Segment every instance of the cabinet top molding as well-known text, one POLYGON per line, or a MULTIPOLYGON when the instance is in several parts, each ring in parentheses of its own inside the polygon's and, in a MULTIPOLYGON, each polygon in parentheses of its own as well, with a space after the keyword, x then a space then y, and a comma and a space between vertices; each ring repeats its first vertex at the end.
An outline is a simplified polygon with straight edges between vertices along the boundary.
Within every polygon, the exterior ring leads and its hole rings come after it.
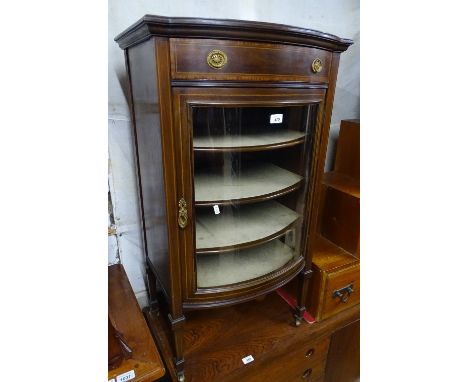
POLYGON ((345 51, 353 42, 352 40, 338 37, 334 35, 313 30, 280 24, 261 22, 224 19, 213 19, 157 16, 153 15, 146 15, 117 36, 115 40, 121 48, 125 49, 138 44, 154 36, 202 38, 211 38, 255 41, 273 43, 282 43, 313 47, 339 52, 345 51))

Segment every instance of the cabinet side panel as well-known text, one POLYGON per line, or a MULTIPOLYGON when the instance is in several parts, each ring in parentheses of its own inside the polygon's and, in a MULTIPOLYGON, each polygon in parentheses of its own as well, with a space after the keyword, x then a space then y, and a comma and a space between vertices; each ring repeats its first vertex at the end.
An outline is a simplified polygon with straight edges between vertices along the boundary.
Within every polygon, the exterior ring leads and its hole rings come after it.
POLYGON ((339 53, 333 53, 330 72, 329 85, 327 92, 319 141, 319 147, 317 153, 317 159, 315 169, 314 167, 315 175, 312 200, 313 202, 312 210, 310 216, 310 227, 309 231, 310 239, 308 243, 309 248, 307 261, 311 262, 313 258, 313 251, 314 243, 316 239, 315 234, 318 230, 318 221, 320 206, 320 193, 322 190, 322 177, 323 177, 328 140, 335 90, 340 57, 339 53))
POLYGON ((168 254, 168 242, 166 212, 166 198, 164 186, 162 145, 161 144, 159 97, 157 86, 154 39, 151 39, 128 50, 129 65, 134 109, 135 131, 135 138, 137 149, 140 185, 140 196, 142 200, 142 213, 146 253, 157 272, 160 281, 166 293, 170 294, 168 254))

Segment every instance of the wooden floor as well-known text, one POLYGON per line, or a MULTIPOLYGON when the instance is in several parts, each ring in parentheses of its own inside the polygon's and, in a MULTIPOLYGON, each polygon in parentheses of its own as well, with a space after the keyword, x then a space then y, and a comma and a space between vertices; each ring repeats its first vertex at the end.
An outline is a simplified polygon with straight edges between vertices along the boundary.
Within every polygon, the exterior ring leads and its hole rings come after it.
MULTIPOLYGON (((226 308, 222 308, 190 312, 185 315, 187 319, 184 330, 185 364, 185 372, 186 382, 207 382, 216 381, 231 382, 245 380, 246 370, 269 362, 275 355, 304 346, 306 342, 329 336, 335 330, 359 319, 359 304, 323 322, 311 324, 304 323, 299 327, 292 326, 292 314, 289 306, 274 292, 265 297, 263 301, 253 301, 226 308), (249 355, 253 356, 254 362, 244 365, 241 359, 249 355)), ((171 361, 172 357, 169 339, 169 330, 162 311, 158 314, 145 311, 145 316, 162 353, 169 372, 176 381, 171 361)))

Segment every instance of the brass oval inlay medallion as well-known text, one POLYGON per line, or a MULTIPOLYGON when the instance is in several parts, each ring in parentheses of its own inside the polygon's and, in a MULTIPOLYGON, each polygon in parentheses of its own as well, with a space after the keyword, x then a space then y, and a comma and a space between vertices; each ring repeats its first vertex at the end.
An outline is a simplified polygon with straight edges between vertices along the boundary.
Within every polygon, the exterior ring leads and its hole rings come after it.
POLYGON ((319 58, 316 58, 312 63, 312 70, 314 73, 318 73, 321 72, 323 67, 322 62, 319 58))
POLYGON ((210 51, 207 57, 207 62, 209 66, 215 69, 220 69, 227 64, 227 56, 223 51, 219 50, 213 50, 211 51, 210 51))

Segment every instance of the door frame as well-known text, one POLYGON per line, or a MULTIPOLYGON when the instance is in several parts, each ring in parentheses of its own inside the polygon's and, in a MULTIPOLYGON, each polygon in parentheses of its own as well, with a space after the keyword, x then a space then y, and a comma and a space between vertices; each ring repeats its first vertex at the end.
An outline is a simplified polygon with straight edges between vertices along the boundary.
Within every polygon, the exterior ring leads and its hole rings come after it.
POLYGON ((186 310, 228 305, 250 300, 274 290, 292 280, 306 265, 311 263, 311 254, 307 251, 311 228, 310 219, 314 199, 318 197, 314 192, 318 169, 317 168, 323 125, 327 88, 321 88, 270 88, 190 87, 172 87, 174 120, 176 169, 177 179, 177 200, 185 198, 189 220, 185 229, 179 229, 179 253, 183 308, 186 310), (309 178, 304 216, 304 237, 302 243, 305 253, 293 262, 269 274, 242 283, 210 288, 198 288, 196 281, 196 270, 194 214, 193 149, 192 108, 200 106, 296 106, 317 104, 318 108, 312 145, 312 155, 310 159, 309 178))

